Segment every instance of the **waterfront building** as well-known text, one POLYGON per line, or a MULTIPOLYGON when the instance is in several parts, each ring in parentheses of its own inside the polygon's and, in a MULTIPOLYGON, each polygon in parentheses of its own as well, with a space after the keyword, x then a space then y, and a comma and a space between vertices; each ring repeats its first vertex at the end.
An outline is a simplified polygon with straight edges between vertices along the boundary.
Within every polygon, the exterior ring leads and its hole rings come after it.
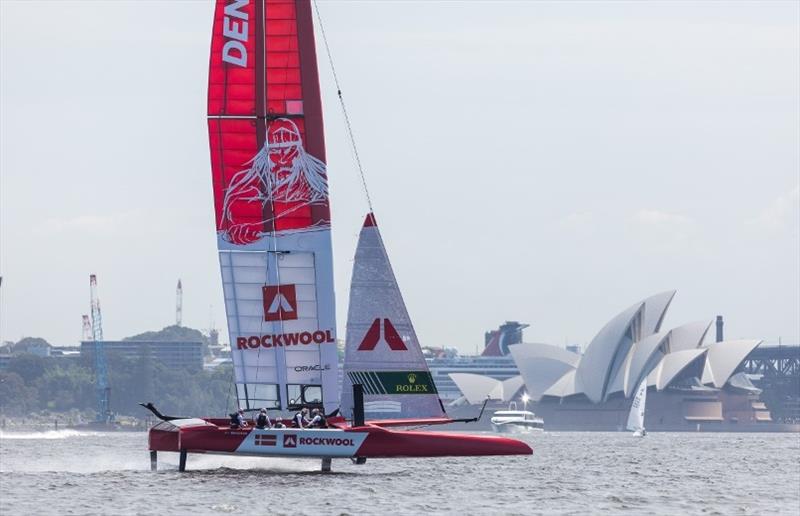
MULTIPOLYGON (((140 359, 144 353, 149 352, 152 359, 159 361, 169 369, 187 369, 193 371, 203 370, 203 343, 199 341, 160 341, 124 340, 122 341, 100 341, 107 355, 115 354, 130 359, 140 359)), ((94 363, 95 341, 83 341, 80 348, 81 358, 91 364, 94 363)))
MULTIPOLYGON (((760 344, 760 339, 723 341, 721 317, 717 319, 716 339, 707 339, 713 320, 693 322, 665 330, 661 326, 676 291, 668 291, 650 297, 634 304, 611 319, 591 341, 582 355, 548 344, 515 344, 508 347, 524 383, 524 391, 533 403, 531 408, 545 420, 545 430, 623 430, 637 385, 645 380, 649 391, 645 427, 651 430, 714 430, 739 431, 800 430, 800 426, 775 421, 761 396, 762 390, 754 385, 745 370, 747 359, 760 344)), ((473 399, 485 398, 498 384, 468 377, 465 385, 473 399), (479 385, 484 385, 485 393, 475 392, 479 385)))

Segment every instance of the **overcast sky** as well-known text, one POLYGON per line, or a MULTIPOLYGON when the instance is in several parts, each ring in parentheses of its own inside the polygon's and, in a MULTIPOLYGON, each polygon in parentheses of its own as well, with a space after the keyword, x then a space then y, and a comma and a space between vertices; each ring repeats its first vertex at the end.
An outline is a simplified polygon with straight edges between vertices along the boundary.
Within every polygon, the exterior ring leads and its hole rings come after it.
MULTIPOLYGON (((379 224, 421 343, 473 351, 483 343, 483 332, 509 319, 531 323, 525 341, 585 344, 616 313, 654 292, 678 289, 664 327, 725 315, 727 337, 797 340, 800 333, 800 92, 800 2, 344 2, 322 1, 320 7, 367 176, 379 224)), ((205 112, 208 54, 213 8, 212 2, 14 2, 0 1, 0 272, 2 276, 0 339, 40 336, 59 346, 79 343, 82 315, 89 310, 88 274, 98 274, 105 337, 113 339, 175 323, 175 282, 184 280, 184 325, 226 329, 216 247, 205 112)), ((331 193, 339 336, 343 338, 352 258, 366 206, 346 136, 327 61, 320 59, 331 193)))

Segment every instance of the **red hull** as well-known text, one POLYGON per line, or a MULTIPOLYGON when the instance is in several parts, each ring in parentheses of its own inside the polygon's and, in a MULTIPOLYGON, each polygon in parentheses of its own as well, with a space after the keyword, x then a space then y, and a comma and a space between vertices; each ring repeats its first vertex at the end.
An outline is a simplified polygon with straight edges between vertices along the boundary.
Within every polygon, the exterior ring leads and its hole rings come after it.
POLYGON ((151 451, 277 456, 390 458, 409 457, 479 456, 504 455, 531 455, 533 450, 525 442, 498 436, 478 436, 453 433, 391 430, 370 424, 358 427, 346 427, 344 421, 332 421, 338 428, 324 429, 230 429, 220 420, 187 419, 159 423, 149 431, 149 447, 151 451))

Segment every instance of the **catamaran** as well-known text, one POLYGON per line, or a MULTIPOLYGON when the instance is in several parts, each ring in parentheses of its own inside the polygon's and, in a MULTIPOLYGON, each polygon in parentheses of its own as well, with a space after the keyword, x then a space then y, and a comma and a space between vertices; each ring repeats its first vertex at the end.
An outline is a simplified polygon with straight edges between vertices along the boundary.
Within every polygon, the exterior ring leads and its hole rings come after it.
POLYGON ((633 436, 642 437, 646 435, 646 430, 644 426, 644 421, 647 387, 647 379, 644 377, 638 388, 632 403, 627 423, 627 429, 633 432, 633 436))
POLYGON ((266 409, 281 415, 304 408, 318 408, 328 415, 325 429, 231 427, 228 419, 163 416, 150 404, 145 404, 161 421, 148 432, 152 469, 156 469, 158 451, 180 453, 179 470, 185 470, 187 454, 194 453, 322 458, 322 471, 330 471, 332 458, 350 458, 361 464, 368 458, 464 456, 532 454, 531 448, 521 441, 495 436, 480 436, 400 429, 454 422, 445 412, 425 361, 388 258, 374 215, 368 213, 360 235, 354 263, 347 324, 343 392, 339 400, 331 223, 321 103, 310 0, 216 0, 208 88, 208 123, 219 255, 238 404, 243 411, 266 409))

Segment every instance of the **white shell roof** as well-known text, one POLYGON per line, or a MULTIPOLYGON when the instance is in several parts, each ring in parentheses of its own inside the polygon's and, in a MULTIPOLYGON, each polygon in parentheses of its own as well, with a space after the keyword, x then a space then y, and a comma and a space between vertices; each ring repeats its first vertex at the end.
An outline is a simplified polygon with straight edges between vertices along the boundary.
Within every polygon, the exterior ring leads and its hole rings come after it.
POLYGON ((501 381, 488 376, 469 373, 450 373, 449 375, 466 399, 469 404, 480 404, 487 398, 500 400, 505 402, 510 400, 523 384, 523 380, 520 375, 501 381))
POLYGON ((646 337, 634 345, 632 352, 633 354, 627 372, 626 380, 624 387, 625 397, 631 397, 644 376, 650 372, 646 370, 655 361, 664 356, 660 350, 660 346, 668 336, 669 332, 658 332, 646 337))
POLYGON ((642 325, 642 330, 641 337, 645 337, 650 335, 659 331, 667 310, 676 293, 675 289, 656 294, 644 300, 645 307, 642 325))
POLYGON ((581 358, 578 354, 571 352, 559 347, 546 344, 532 344, 524 343, 509 346, 510 352, 520 372, 530 398, 534 401, 538 401, 547 389, 554 385, 563 375, 577 366, 581 358))
POLYGON ((753 349, 754 349, 763 341, 757 340, 729 340, 710 344, 702 349, 708 349, 706 361, 701 381, 704 384, 712 384, 717 388, 722 388, 739 365, 753 349))
POLYGON ((482 403, 501 383, 499 380, 483 375, 468 373, 450 373, 448 376, 454 381, 461 392, 470 404, 475 404, 482 403))
POLYGON ((606 392, 610 394, 612 393, 624 391, 628 376, 631 361, 636 348, 636 343, 634 343, 629 350, 624 361, 617 371, 614 378, 609 385, 606 392))
POLYGON ((577 370, 573 369, 565 374, 552 386, 543 393, 543 396, 547 396, 564 397, 576 394, 584 393, 584 389, 580 379, 577 374, 577 370))
POLYGON ((672 329, 670 333, 668 347, 668 351, 671 352, 689 349, 696 349, 701 345, 713 321, 714 320, 699 321, 686 324, 672 329))
POLYGON ((644 308, 644 302, 639 302, 617 315, 601 329, 588 346, 577 368, 577 378, 583 387, 585 393, 590 400, 596 403, 603 400, 608 376, 612 373, 611 369, 616 355, 620 352, 620 346, 631 326, 641 319, 644 308))
POLYGON ((673 353, 667 354, 648 377, 648 386, 655 386, 659 391, 665 388, 689 365, 700 356, 704 354, 706 350, 701 348, 678 351, 673 353))

